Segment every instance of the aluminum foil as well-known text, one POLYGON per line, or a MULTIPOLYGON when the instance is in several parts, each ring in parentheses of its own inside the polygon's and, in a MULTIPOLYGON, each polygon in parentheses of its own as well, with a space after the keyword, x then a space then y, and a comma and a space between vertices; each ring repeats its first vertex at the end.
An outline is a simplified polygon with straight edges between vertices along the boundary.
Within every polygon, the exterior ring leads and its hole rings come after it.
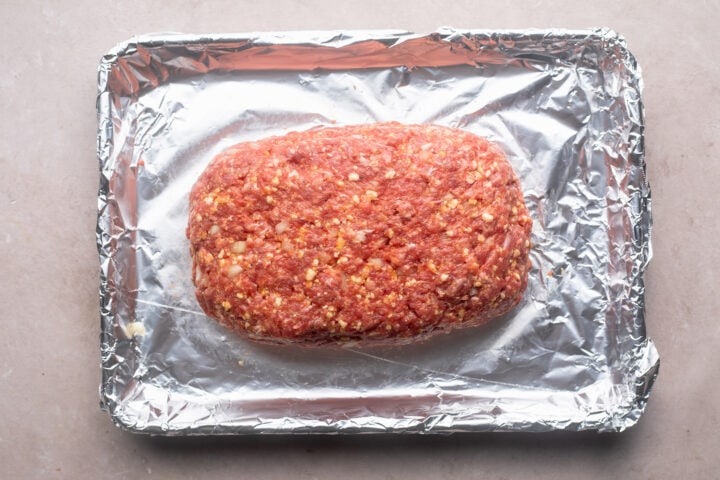
POLYGON ((620 36, 608 30, 461 31, 445 28, 427 36, 398 31, 307 32, 212 35, 161 34, 137 37, 115 47, 100 61, 98 102, 100 181, 97 239, 101 266, 102 379, 101 404, 116 424, 131 431, 158 434, 220 434, 270 432, 412 432, 585 430, 620 431, 638 422, 659 367, 657 350, 645 334, 643 273, 650 258, 651 197, 645 174, 640 69, 620 36), (185 236, 189 190, 209 160, 233 143, 324 125, 355 124, 390 120, 411 123, 429 122, 465 129, 498 143, 518 172, 534 222, 531 278, 523 301, 513 312, 490 326, 460 330, 415 344, 394 347, 308 348, 256 344, 238 337, 204 315, 195 301, 188 243, 185 236))

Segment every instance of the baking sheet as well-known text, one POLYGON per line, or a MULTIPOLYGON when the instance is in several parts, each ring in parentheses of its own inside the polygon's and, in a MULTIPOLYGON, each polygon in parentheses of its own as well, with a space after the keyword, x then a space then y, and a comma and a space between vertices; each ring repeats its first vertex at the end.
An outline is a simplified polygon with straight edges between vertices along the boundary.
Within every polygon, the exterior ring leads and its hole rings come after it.
POLYGON ((113 48, 100 62, 97 104, 100 181, 97 237, 101 268, 100 297, 102 373, 101 404, 116 424, 131 431, 158 434, 327 433, 581 430, 620 431, 638 422, 659 366, 657 350, 645 334, 643 273, 650 258, 651 194, 645 177, 641 70, 620 36, 609 30, 458 31, 446 27, 428 36, 398 31, 299 32, 210 35, 159 34, 134 38, 113 48), (193 295, 189 246, 185 236, 190 188, 210 159, 233 143, 324 125, 344 125, 393 120, 410 123, 430 122, 465 129, 498 143, 520 177, 533 222, 530 281, 522 304, 503 319, 485 327, 457 331, 416 344, 394 347, 309 348, 255 344, 232 334, 202 313, 193 295))

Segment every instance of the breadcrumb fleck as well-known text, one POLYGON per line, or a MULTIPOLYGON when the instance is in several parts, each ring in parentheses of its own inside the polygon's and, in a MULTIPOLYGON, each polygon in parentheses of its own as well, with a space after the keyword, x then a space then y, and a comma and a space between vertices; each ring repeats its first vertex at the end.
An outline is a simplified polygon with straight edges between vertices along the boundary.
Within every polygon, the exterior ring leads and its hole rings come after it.
POLYGON ((142 337, 146 335, 146 330, 144 325, 142 322, 134 321, 136 322, 131 322, 127 324, 123 327, 126 338, 142 337))
POLYGON ((306 271, 305 276, 305 280, 308 281, 312 281, 315 277, 317 273, 317 271, 316 270, 312 268, 308 268, 306 271))

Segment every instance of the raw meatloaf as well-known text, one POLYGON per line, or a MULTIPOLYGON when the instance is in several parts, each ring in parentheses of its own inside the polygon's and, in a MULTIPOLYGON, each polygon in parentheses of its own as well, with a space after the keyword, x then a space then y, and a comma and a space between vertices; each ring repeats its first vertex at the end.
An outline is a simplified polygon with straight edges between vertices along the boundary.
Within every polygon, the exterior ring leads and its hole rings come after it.
POLYGON ((354 340, 371 341, 416 338, 455 327, 480 325, 508 311, 520 301, 528 280, 531 223, 517 177, 503 154, 486 140, 460 130, 431 125, 408 125, 392 123, 317 129, 235 145, 214 158, 192 189, 187 234, 190 241, 197 298, 204 311, 226 326, 257 340, 320 343, 354 340))

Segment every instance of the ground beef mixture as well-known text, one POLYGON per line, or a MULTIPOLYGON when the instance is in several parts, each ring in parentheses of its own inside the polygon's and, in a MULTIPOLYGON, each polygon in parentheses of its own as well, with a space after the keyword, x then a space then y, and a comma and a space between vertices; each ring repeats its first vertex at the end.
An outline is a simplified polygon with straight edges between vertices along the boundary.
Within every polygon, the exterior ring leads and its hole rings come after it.
POLYGON ((423 337, 428 333, 481 324, 510 310, 520 301, 528 279, 531 222, 516 175, 502 153, 486 140, 460 130, 432 125, 408 125, 392 123, 317 129, 235 145, 214 158, 191 191, 188 229, 197 297, 203 310, 226 326, 258 340, 318 343, 353 340, 382 340, 423 337))

